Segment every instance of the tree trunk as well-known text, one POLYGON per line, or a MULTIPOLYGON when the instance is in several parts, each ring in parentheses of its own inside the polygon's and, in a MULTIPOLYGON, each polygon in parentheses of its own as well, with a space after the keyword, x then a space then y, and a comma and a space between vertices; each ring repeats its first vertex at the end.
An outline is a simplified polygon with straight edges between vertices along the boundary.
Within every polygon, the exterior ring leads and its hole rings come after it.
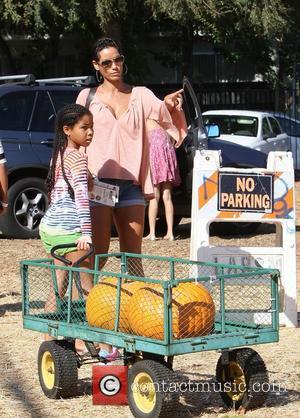
POLYGON ((15 65, 11 52, 7 43, 4 39, 2 35, 0 35, 0 55, 1 59, 0 64, 0 74, 3 75, 11 75, 16 73, 16 69, 15 65))

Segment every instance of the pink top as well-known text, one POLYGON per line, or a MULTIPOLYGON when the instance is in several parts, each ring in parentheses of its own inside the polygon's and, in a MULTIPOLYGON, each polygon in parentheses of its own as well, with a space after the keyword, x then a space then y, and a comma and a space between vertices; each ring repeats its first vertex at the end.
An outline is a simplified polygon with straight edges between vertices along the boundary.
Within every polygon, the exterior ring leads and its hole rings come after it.
MULTIPOLYGON (((146 128, 146 119, 152 119, 158 122, 162 128, 166 130, 171 137, 181 142, 186 134, 186 126, 178 126, 179 130, 174 126, 169 112, 164 102, 159 99, 147 87, 133 87, 127 110, 117 120, 109 107, 102 103, 100 97, 96 93, 90 105, 90 109, 94 118, 94 135, 92 143, 86 149, 90 172, 101 178, 109 178, 129 180, 133 180, 135 184, 141 185, 145 198, 151 198, 153 194, 153 186, 150 173, 149 150, 146 128)), ((84 89, 79 94, 76 102, 84 106, 90 89, 84 89)))

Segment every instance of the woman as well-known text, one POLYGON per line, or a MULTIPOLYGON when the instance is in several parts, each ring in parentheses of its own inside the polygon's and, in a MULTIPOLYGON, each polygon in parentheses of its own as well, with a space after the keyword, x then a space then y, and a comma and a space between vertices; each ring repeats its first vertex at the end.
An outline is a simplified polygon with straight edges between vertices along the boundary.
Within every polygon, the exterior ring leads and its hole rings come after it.
POLYGON ((148 213, 149 225, 149 235, 144 239, 156 240, 156 220, 158 213, 159 202, 161 197, 164 204, 165 212, 165 216, 167 227, 167 231, 164 239, 172 241, 174 240, 173 230, 174 214, 174 209, 172 199, 172 190, 173 186, 178 186, 181 182, 173 140, 157 122, 149 119, 146 124, 150 149, 150 164, 153 184, 154 186, 154 199, 151 199, 149 203, 148 213))
POLYGON ((98 79, 102 81, 91 100, 89 95, 90 89, 85 89, 81 91, 77 99, 77 103, 88 106, 94 117, 94 140, 87 150, 90 171, 102 181, 119 187, 119 199, 114 208, 91 202, 92 234, 96 253, 107 253, 109 249, 112 221, 114 221, 119 237, 121 251, 136 253, 141 253, 142 240, 144 228, 145 204, 145 199, 153 198, 153 186, 150 172, 149 153, 146 129, 146 119, 152 119, 158 122, 175 140, 178 147, 186 135, 186 123, 181 107, 182 102, 181 91, 166 96, 164 102, 160 100, 148 89, 144 87, 134 87, 127 84, 123 81, 124 67, 124 58, 118 45, 111 38, 102 38, 95 43, 94 50, 93 63, 98 79))

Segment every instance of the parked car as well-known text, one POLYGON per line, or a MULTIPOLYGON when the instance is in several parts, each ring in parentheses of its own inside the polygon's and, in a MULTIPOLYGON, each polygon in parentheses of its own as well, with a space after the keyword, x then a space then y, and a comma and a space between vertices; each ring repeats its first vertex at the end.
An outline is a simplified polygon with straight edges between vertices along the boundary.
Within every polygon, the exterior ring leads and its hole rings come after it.
POLYGON ((271 151, 291 151, 290 138, 281 127, 277 119, 270 113, 256 111, 238 110, 215 110, 203 112, 204 124, 217 124, 220 130, 220 134, 219 138, 224 141, 232 142, 249 148, 258 150, 267 154, 271 151))
MULTIPOLYGON (((182 146, 177 151, 177 157, 182 181, 181 185, 173 190, 174 216, 174 225, 178 224, 182 217, 190 217, 191 209, 193 162, 196 149, 200 149, 221 150, 221 162, 223 167, 246 168, 262 168, 266 167, 267 157, 266 153, 231 142, 225 141, 216 137, 211 137, 207 135, 206 122, 210 122, 202 116, 201 110, 195 93, 189 80, 185 78, 183 83, 184 109, 188 125, 188 134, 182 146)), ((253 232, 260 224, 248 223, 232 223, 225 225, 219 225, 218 231, 228 233, 228 226, 231 232, 253 232)), ((163 205, 159 209, 159 214, 160 218, 157 224, 159 228, 165 226, 163 205)))
MULTIPOLYGON (((0 217, 0 229, 5 236, 16 238, 32 238, 38 236, 38 226, 48 204, 45 183, 51 157, 55 117, 58 109, 66 104, 74 102, 84 83, 88 84, 94 82, 90 78, 84 77, 80 78, 80 83, 76 83, 72 78, 61 80, 35 80, 34 76, 28 74, 22 81, 5 83, 0 86, 0 136, 6 156, 8 168, 9 190, 8 194, 9 208, 5 215, 0 217)), ((10 77, 0 77, 2 81, 14 80, 19 77, 12 76, 10 77)))
MULTIPOLYGON (((94 80, 86 77, 76 77, 64 79, 51 79, 37 80, 31 75, 27 75, 22 81, 6 83, 0 86, 0 134, 7 160, 9 175, 9 208, 6 214, 0 218, 0 229, 5 236, 15 238, 32 238, 38 236, 39 223, 47 208, 48 202, 45 183, 51 157, 55 116, 58 110, 66 104, 74 102, 80 90, 88 85, 94 85, 94 80)), ((212 138, 207 139, 206 133, 203 128, 200 109, 194 92, 190 83, 186 80, 184 84, 184 107, 189 126, 189 132, 183 146, 178 149, 178 158, 182 182, 181 186, 174 189, 175 223, 179 223, 181 217, 190 217, 191 205, 193 157, 196 149, 200 147, 206 147, 210 149, 220 149, 222 153, 222 161, 224 166, 242 167, 265 167, 267 157, 264 153, 235 144, 212 138)), ((0 77, 0 80, 10 81, 17 78, 13 77, 0 77)))
POLYGON ((295 119, 283 113, 275 113, 274 111, 274 115, 279 122, 284 132, 290 137, 291 147, 291 151, 293 156, 294 162, 294 168, 299 171, 300 167, 300 120, 295 119))

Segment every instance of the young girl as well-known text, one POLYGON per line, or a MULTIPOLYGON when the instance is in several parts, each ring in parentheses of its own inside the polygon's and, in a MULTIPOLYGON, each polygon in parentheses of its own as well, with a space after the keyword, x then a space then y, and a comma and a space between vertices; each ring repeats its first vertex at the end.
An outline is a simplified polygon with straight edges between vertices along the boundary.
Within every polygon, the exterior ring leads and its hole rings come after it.
MULTIPOLYGON (((87 147, 91 143, 93 136, 93 116, 87 108, 78 104, 71 104, 62 108, 57 114, 53 154, 50 169, 46 182, 50 199, 50 206, 40 224, 40 235, 48 254, 52 247, 59 244, 76 243, 77 247, 57 250, 56 253, 63 256, 72 262, 76 261, 85 254, 92 242, 91 235, 91 224, 88 194, 88 184, 91 179, 87 166, 87 155, 81 151, 83 147, 87 147)), ((118 349, 107 344, 99 344, 99 356, 111 360, 119 355, 118 349)), ((59 296, 63 297, 66 291, 68 283, 68 277, 63 270, 57 270, 56 274, 59 296)), ((80 273, 81 286, 84 293, 88 294, 93 285, 91 274, 80 273)), ((56 299, 52 283, 44 309, 49 312, 56 310, 56 299)), ((75 346, 77 353, 82 356, 86 354, 87 350, 83 341, 76 339, 75 346)), ((90 260, 85 259, 79 267, 90 268, 90 260)), ((74 299, 78 299, 78 291, 75 286, 72 290, 74 299)), ((63 265, 60 261, 55 259, 55 265, 63 265)), ((46 334, 45 339, 52 340, 50 336, 46 334)))
MULTIPOLYGON (((57 254, 62 255, 73 263, 84 255, 92 242, 91 235, 91 225, 88 195, 88 178, 87 157, 79 148, 88 146, 91 142, 93 135, 93 118, 89 110, 79 104, 72 104, 64 107, 59 111, 57 116, 52 160, 46 182, 50 200, 50 205, 40 224, 40 235, 48 254, 52 247, 59 244, 76 243, 77 247, 57 250, 57 254)), ((59 297, 64 297, 68 283, 68 277, 63 270, 56 270, 59 297)), ((50 291, 44 309, 49 312, 56 310, 56 299, 53 287, 51 282, 50 291)), ((88 293, 93 284, 91 276, 87 274, 81 274, 81 285, 84 292, 88 293)), ((82 340, 76 340, 75 345, 79 355, 87 350, 82 340)), ((89 268, 89 261, 85 260, 80 267, 89 268)), ((78 298, 78 292, 74 285, 74 299, 78 298)), ((55 265, 63 265, 60 261, 55 260, 55 265)), ((48 334, 45 339, 52 339, 48 334)))
MULTIPOLYGON (((174 210, 171 195, 172 187, 179 185, 181 181, 178 168, 175 150, 170 138, 166 131, 154 120, 148 119, 146 125, 149 142, 150 152, 150 163, 152 179, 154 187, 154 199, 150 200, 149 203, 148 215, 150 232, 146 239, 156 240, 155 227, 160 197, 162 197, 164 203, 167 228, 167 232, 163 239, 174 240, 173 231, 174 210)), ((175 147, 179 147, 180 143, 176 143, 175 147)))

